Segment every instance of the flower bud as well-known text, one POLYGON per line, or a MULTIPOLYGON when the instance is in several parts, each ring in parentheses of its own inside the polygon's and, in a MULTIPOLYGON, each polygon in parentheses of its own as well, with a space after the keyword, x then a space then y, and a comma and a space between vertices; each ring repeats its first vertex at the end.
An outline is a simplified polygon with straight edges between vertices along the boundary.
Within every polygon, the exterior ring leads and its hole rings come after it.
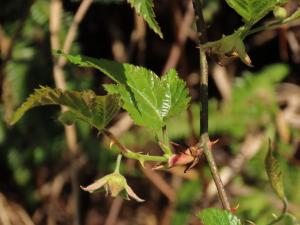
POLYGON ((183 153, 179 153, 181 154, 175 154, 170 157, 168 161, 168 167, 181 166, 186 165, 190 163, 194 160, 194 157, 192 155, 183 153))
POLYGON ((282 7, 276 6, 273 10, 273 14, 275 18, 279 19, 283 19, 287 17, 287 13, 286 9, 282 7))
POLYGON ((127 183, 126 178, 118 172, 115 172, 108 175, 107 175, 91 184, 86 187, 80 187, 85 191, 92 193, 104 188, 108 194, 109 192, 111 196, 114 197, 118 196, 122 191, 125 191, 126 198, 129 199, 128 196, 139 202, 143 202, 144 200, 138 197, 127 183))
POLYGON ((119 194, 124 188, 126 184, 126 180, 125 177, 120 174, 116 173, 115 174, 111 174, 108 179, 107 183, 108 189, 111 194, 112 197, 115 197, 119 195, 119 194))

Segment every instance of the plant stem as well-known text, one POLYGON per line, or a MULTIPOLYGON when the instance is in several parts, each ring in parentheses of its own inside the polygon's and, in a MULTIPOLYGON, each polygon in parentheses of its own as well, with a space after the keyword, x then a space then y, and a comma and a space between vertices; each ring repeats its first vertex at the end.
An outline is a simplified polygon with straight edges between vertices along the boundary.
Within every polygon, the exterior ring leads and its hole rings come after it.
POLYGON ((141 162, 143 165, 143 162, 147 161, 160 162, 167 162, 168 160, 166 157, 162 156, 144 155, 146 154, 137 153, 130 150, 121 143, 118 140, 112 133, 107 130, 105 130, 104 133, 104 135, 108 137, 112 142, 114 144, 119 148, 122 155, 128 158, 137 160, 141 162))
POLYGON ((123 154, 125 157, 137 160, 141 162, 149 161, 161 163, 162 162, 166 162, 169 160, 166 157, 162 156, 147 155, 138 153, 131 151, 126 152, 128 153, 123 154))
MULTIPOLYGON (((208 65, 205 51, 201 48, 199 49, 200 61, 200 102, 201 106, 200 117, 200 141, 198 145, 202 147, 210 168, 212 176, 218 191, 219 197, 222 203, 224 209, 230 210, 230 204, 227 197, 224 186, 220 178, 216 164, 212 153, 210 148, 208 144, 210 142, 208 134, 208 65)), ((205 24, 202 10, 203 6, 201 0, 193 0, 193 5, 195 13, 197 30, 198 34, 199 44, 205 44, 207 41, 206 25, 205 24)))
POLYGON ((162 143, 160 143, 160 146, 164 153, 168 155, 172 155, 172 151, 170 147, 169 135, 168 137, 168 135, 166 126, 163 127, 161 133, 162 131, 162 143))
POLYGON ((120 153, 117 158, 116 166, 114 171, 115 173, 119 173, 120 171, 120 167, 122 156, 120 153))
POLYGON ((253 29, 248 31, 245 35, 245 37, 261 31, 275 29, 280 27, 286 24, 294 21, 298 19, 299 19, 300 15, 300 11, 299 9, 295 12, 289 17, 283 20, 279 20, 271 22, 272 23, 265 24, 261 26, 254 28, 253 29))
POLYGON ((283 200, 282 198, 283 207, 282 211, 279 217, 275 219, 271 222, 267 225, 272 225, 277 223, 281 220, 283 219, 287 212, 287 201, 285 197, 283 200))

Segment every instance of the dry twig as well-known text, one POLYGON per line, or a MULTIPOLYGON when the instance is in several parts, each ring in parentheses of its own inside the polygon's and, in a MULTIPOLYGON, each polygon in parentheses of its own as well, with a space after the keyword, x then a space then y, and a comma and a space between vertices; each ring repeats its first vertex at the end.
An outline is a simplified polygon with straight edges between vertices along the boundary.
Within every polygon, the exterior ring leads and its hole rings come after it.
POLYGON ((144 167, 142 170, 145 175, 156 187, 157 188, 167 197, 170 202, 174 202, 176 198, 176 194, 173 188, 173 187, 170 186, 158 173, 154 171, 149 168, 144 169, 144 167))
POLYGON ((192 3, 193 2, 189 1, 187 10, 181 23, 179 26, 179 30, 177 34, 176 41, 172 46, 167 60, 162 71, 162 74, 164 74, 171 68, 175 68, 177 65, 179 60, 186 41, 188 36, 189 31, 194 19, 194 13, 192 3))
MULTIPOLYGON (((54 51, 60 49, 59 36, 62 12, 62 4, 61 0, 52 0, 50 7, 50 21, 49 19, 50 26, 50 37, 51 47, 54 51)), ((65 53, 69 52, 72 44, 75 38, 76 32, 79 24, 84 17, 84 16, 92 2, 91 0, 85 0, 81 2, 78 10, 75 15, 72 23, 63 46, 63 50, 65 53)), ((79 200, 79 186, 76 167, 75 166, 71 172, 72 190, 73 190, 74 206, 74 224, 79 225, 80 221, 79 200)), ((53 68, 53 74, 56 87, 65 90, 66 88, 66 83, 63 72, 62 68, 66 61, 61 57, 57 60, 53 59, 54 63, 53 68)), ((79 151, 79 147, 77 141, 77 135, 76 130, 74 125, 70 126, 65 126, 65 133, 68 150, 70 151, 71 156, 76 155, 79 151)), ((63 112, 67 107, 62 107, 63 112)))
POLYGON ((123 203, 123 199, 119 197, 118 197, 114 199, 110 208, 110 210, 105 222, 104 225, 115 225, 117 221, 118 216, 121 209, 123 203))
MULTIPOLYGON (((224 185, 228 184, 243 168, 245 164, 245 162, 252 158, 257 152, 260 148, 263 142, 264 134, 262 133, 253 134, 249 133, 246 138, 244 142, 241 147, 239 152, 235 158, 230 162, 230 166, 229 167, 225 167, 220 171, 220 175, 222 178, 224 185)), ((214 198, 214 197, 217 193, 217 191, 214 186, 215 186, 213 182, 210 182, 207 188, 207 195, 208 201, 209 201, 214 198)))
POLYGON ((14 202, 9 200, 1 193, 0 194, 0 224, 3 225, 34 225, 34 223, 30 217, 24 209, 18 204, 14 202))

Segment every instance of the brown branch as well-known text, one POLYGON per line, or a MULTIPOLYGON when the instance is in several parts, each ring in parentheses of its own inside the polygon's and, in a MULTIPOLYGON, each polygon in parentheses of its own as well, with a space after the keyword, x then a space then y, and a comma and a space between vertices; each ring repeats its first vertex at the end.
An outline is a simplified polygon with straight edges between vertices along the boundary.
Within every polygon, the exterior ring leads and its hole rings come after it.
MULTIPOLYGON (((59 0, 52 0, 50 8, 50 35, 51 47, 54 51, 60 49, 59 36, 60 27, 62 11, 62 2, 59 0)), ((63 52, 68 53, 70 50, 75 38, 78 27, 80 23, 84 17, 92 2, 92 0, 83 0, 80 5, 74 17, 70 27, 63 45, 63 52)), ((73 193, 74 203, 74 224, 80 224, 79 198, 79 186, 77 174, 77 168, 74 167, 71 172, 71 180, 73 193)), ((56 87, 65 90, 66 88, 66 82, 64 76, 63 69, 62 69, 66 62, 65 58, 59 56, 58 60, 53 59, 54 63, 53 68, 53 74, 56 87)), ((75 155, 79 152, 79 147, 77 141, 77 134, 76 129, 74 125, 70 126, 65 126, 65 133, 67 145, 71 155, 75 155)), ((63 112, 67 107, 62 107, 63 112)))
POLYGON ((113 133, 116 137, 120 137, 123 133, 130 129, 133 124, 133 122, 131 118, 127 112, 122 112, 124 113, 120 114, 120 117, 116 123, 108 129, 109 131, 109 132, 113 133))
POLYGON ((86 164, 87 160, 85 156, 84 155, 80 155, 80 156, 69 161, 71 162, 57 174, 55 176, 52 180, 46 183, 39 187, 38 188, 37 192, 40 198, 44 199, 49 198, 56 198, 60 195, 63 188, 63 187, 67 181, 71 178, 72 170, 74 170, 74 166, 77 170, 83 169, 81 168, 86 164))
POLYGON ((188 7, 183 19, 181 23, 180 22, 179 30, 177 34, 176 42, 172 45, 168 58, 167 62, 166 62, 162 71, 162 74, 164 74, 171 68, 175 68, 178 63, 179 60, 186 41, 189 33, 190 28, 193 22, 194 17, 194 13, 191 0, 189 2, 188 7))
POLYGON ((20 36, 22 33, 24 26, 24 25, 29 14, 31 5, 34 3, 34 0, 30 0, 26 5, 25 3, 25 7, 23 11, 23 14, 19 20, 15 31, 13 35, 9 41, 8 42, 6 47, 3 52, 4 54, 4 59, 2 65, 4 65, 11 59, 13 51, 16 41, 20 36))
POLYGON ((139 14, 134 13, 135 27, 131 34, 130 39, 130 43, 128 48, 127 49, 127 59, 131 59, 134 52, 137 47, 137 60, 139 65, 143 65, 145 61, 145 55, 146 43, 145 39, 146 33, 146 24, 142 16, 138 15, 139 14))
POLYGON ((142 170, 145 175, 158 189, 159 190, 166 196, 171 203, 175 201, 176 197, 176 193, 175 191, 158 173, 154 171, 149 168, 145 168, 147 169, 142 168, 142 170))
MULTIPOLYGON (((220 171, 220 175, 222 176, 224 185, 226 185, 230 183, 244 167, 245 166, 245 162, 249 161, 258 151, 263 143, 263 142, 265 135, 265 134, 261 132, 259 133, 251 133, 247 135, 244 141, 241 146, 238 154, 230 161, 229 166, 225 167, 220 171)), ((209 190, 207 192, 208 204, 212 198, 213 199, 216 194, 217 194, 216 189, 212 189, 214 185, 212 181, 211 184, 210 182, 207 189, 209 190)))
MULTIPOLYGON (((174 219, 174 215, 176 212, 176 207, 177 205, 176 198, 174 202, 169 201, 163 213, 162 217, 159 222, 160 225, 170 225, 172 222, 173 217, 174 219)), ((169 182, 175 193, 179 193, 178 192, 182 186, 182 178, 177 176, 172 176, 169 182)))
POLYGON ((104 224, 105 225, 115 225, 117 221, 118 216, 122 206, 124 200, 122 198, 118 197, 114 199, 110 208, 110 210, 107 218, 104 224))
POLYGON ((0 192, 0 224, 3 225, 14 225, 19 224, 30 225, 34 225, 34 223, 28 214, 22 206, 8 199, 0 192))
MULTIPOLYGON (((51 0, 50 7, 50 16, 49 21, 51 49, 56 50, 60 49, 59 36, 60 27, 62 14, 63 13, 62 8, 62 4, 61 0, 51 0)), ((73 224, 78 225, 80 224, 80 220, 79 197, 79 185, 77 173, 77 169, 74 167, 71 172, 71 177, 72 193, 74 201, 73 209, 74 215, 74 219, 73 224)), ((70 152, 71 156, 76 155, 79 151, 79 147, 77 141, 77 134, 76 129, 74 125, 70 126, 65 126, 65 134, 67 147, 70 152)), ((56 87, 65 90, 66 88, 66 83, 64 75, 62 68, 59 64, 58 60, 53 59, 53 75, 56 87)), ((66 40, 64 46, 70 47, 73 40, 70 41, 72 37, 66 40)), ((71 28, 68 33, 75 33, 74 29, 71 25, 71 28)), ((62 111, 64 111, 68 108, 62 106, 62 111)))
POLYGON ((228 101, 231 97, 231 83, 227 73, 226 68, 221 66, 217 64, 215 64, 212 70, 212 77, 224 101, 228 101))
MULTIPOLYGON (((65 53, 69 53, 72 45, 75 39, 79 24, 80 24, 87 12, 91 5, 93 1, 94 0, 83 0, 80 5, 75 14, 73 20, 69 29, 67 33, 67 35, 63 45, 62 51, 65 53)), ((60 56, 58 60, 58 64, 61 68, 62 67, 66 64, 66 58, 62 56, 60 56)))
MULTIPOLYGON (((209 146, 208 123, 208 65, 205 51, 201 48, 199 49, 200 61, 200 102, 201 106, 200 119, 200 140, 199 144, 203 149, 211 171, 212 176, 218 191, 219 197, 222 203, 224 209, 230 210, 230 206, 224 186, 220 177, 218 171, 213 155, 209 146)), ((204 21, 203 12, 202 13, 203 7, 201 0, 193 0, 193 5, 196 17, 195 17, 198 35, 198 40, 199 44, 204 44, 207 40, 206 25, 204 21)))
POLYGON ((0 45, 0 51, 2 52, 3 56, 3 60, 0 66, 0 83, 2 87, 0 88, 2 89, 1 98, 3 102, 4 108, 4 119, 8 124, 11 119, 15 105, 15 94, 13 90, 12 89, 11 81, 6 77, 6 68, 8 63, 12 58, 13 52, 17 39, 21 36, 24 26, 24 25, 29 14, 31 5, 34 3, 34 0, 30 0, 24 5, 24 9, 21 16, 16 28, 16 29, 13 35, 10 39, 5 37, 5 33, 1 26, 0 27, 0 34, 2 38, 0 37, 2 43, 0 45))

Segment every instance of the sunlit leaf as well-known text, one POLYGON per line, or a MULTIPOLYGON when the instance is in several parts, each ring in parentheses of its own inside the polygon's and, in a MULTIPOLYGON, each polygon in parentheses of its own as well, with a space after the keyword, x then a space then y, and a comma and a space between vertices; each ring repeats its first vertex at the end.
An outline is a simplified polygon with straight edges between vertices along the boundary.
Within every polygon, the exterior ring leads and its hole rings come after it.
POLYGON ((71 125, 75 123, 77 119, 77 117, 76 113, 73 112, 69 110, 62 112, 58 119, 58 120, 64 124, 69 125, 71 125))
POLYGON ((41 87, 40 88, 35 90, 35 91, 17 110, 14 114, 12 119, 11 124, 15 124, 29 109, 39 106, 46 105, 58 105, 67 106, 69 111, 65 112, 62 117, 65 122, 73 123, 76 120, 80 120, 86 122, 100 131, 108 124, 120 109, 120 99, 117 95, 97 96, 93 91, 89 90, 84 91, 80 92, 74 91, 63 91, 59 89, 54 89, 47 87, 41 87))
POLYGON ((106 90, 110 93, 120 95, 124 103, 123 107, 127 110, 136 124, 155 129, 159 129, 164 126, 168 119, 182 112, 187 106, 190 100, 185 82, 179 78, 177 72, 172 69, 160 78, 153 72, 145 68, 136 66, 129 64, 121 64, 113 61, 102 59, 94 59, 89 57, 66 55, 65 55, 69 61, 80 66, 96 68, 118 83, 115 85, 105 85, 106 90))
POLYGON ((175 70, 171 70, 164 76, 161 79, 151 72, 143 68, 131 66, 131 72, 128 73, 127 85, 106 85, 105 88, 110 93, 120 94, 124 103, 124 107, 129 113, 135 123, 151 128, 158 129, 164 126, 167 119, 172 117, 183 111, 186 107, 189 101, 188 92, 183 81, 179 79, 175 70))
POLYGON ((153 0, 128 0, 128 1, 138 14, 141 15, 148 24, 152 30, 160 36, 160 38, 163 38, 163 35, 159 26, 156 20, 155 19, 155 15, 153 9, 153 0))
POLYGON ((253 25, 254 24, 261 19, 271 11, 273 10, 274 6, 285 4, 286 0, 226 0, 227 4, 231 7, 241 16, 242 16, 246 23, 252 24, 253 25))
POLYGON ((223 210, 215 208, 207 208, 199 213, 198 216, 201 220, 204 225, 242 225, 241 220, 236 216, 230 212, 226 210, 223 210))

